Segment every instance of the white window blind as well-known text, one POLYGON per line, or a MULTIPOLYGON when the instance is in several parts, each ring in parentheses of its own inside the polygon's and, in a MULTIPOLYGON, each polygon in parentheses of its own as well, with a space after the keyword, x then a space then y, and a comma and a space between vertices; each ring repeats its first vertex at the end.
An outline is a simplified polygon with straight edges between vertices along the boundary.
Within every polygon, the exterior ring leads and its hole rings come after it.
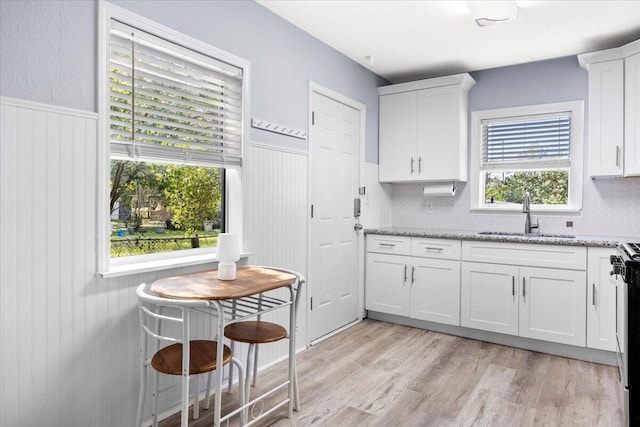
POLYGON ((482 138, 483 142, 482 153, 482 160, 483 166, 489 166, 497 164, 552 160, 570 160, 571 132, 571 113, 549 115, 521 119, 487 120, 482 121, 482 138))
POLYGON ((110 156, 116 159, 217 167, 240 166, 242 161, 242 101, 243 73, 242 69, 162 39, 137 29, 112 20, 110 34, 110 156))

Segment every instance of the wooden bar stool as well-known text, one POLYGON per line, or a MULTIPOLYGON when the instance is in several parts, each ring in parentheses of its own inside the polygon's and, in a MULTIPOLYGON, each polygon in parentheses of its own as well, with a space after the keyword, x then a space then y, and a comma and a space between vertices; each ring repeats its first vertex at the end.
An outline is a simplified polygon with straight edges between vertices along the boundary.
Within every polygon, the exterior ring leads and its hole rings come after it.
MULTIPOLYGON (((181 426, 186 427, 188 422, 189 390, 189 380, 192 375, 208 373, 205 405, 205 409, 209 408, 212 372, 217 369, 217 359, 218 342, 211 340, 189 340, 189 311, 194 308, 202 308, 207 302, 192 300, 174 300, 160 297, 149 292, 146 285, 142 284, 136 290, 139 301, 139 317, 142 330, 140 355, 141 361, 141 380, 136 425, 141 426, 147 386, 147 369, 150 365, 154 370, 153 382, 152 425, 157 427, 158 417, 158 410, 157 406, 159 383, 158 373, 182 376, 182 413, 181 426), (161 348, 161 341, 174 343, 161 348), (183 346, 186 341, 190 344, 183 346)), ((237 366, 242 378, 242 366, 237 359, 233 358, 231 349, 224 344, 223 351, 223 366, 231 362, 237 366)), ((199 418, 199 397, 198 382, 194 381, 193 419, 199 418)), ((245 403, 243 378, 239 380, 241 406, 245 403)), ((245 422, 243 411, 241 423, 245 422)))
MULTIPOLYGON (((249 344, 247 355, 246 376, 244 380, 246 401, 250 403, 250 385, 256 386, 258 350, 256 345, 266 343, 275 342, 288 337, 286 329, 280 325, 275 323, 258 320, 254 321, 244 321, 231 324, 225 327, 224 333, 225 337, 233 341, 247 343, 249 344)), ((297 375, 294 374, 294 389, 297 396, 297 375)), ((232 375, 230 372, 230 382, 232 375)))

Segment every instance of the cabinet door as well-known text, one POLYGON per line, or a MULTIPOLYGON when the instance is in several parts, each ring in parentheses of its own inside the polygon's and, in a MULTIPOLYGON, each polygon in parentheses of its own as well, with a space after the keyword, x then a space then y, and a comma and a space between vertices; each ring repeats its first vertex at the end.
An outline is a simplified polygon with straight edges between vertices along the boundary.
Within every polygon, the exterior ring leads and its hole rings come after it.
POLYGON ((518 335, 518 267, 506 265, 463 262, 461 269, 461 325, 466 327, 513 335, 518 335))
POLYGON ((588 172, 590 177, 605 176, 623 176, 624 114, 624 67, 623 60, 612 61, 590 64, 589 73, 588 160, 588 172))
POLYGON ((427 259, 419 259, 413 258, 411 270, 410 303, 410 317, 423 320, 459 326, 460 322, 460 262, 451 260, 427 259))
POLYGON ((586 273, 582 271, 561 270, 544 268, 520 267, 520 274, 521 280, 519 297, 520 303, 519 314, 519 335, 524 337, 579 346, 586 346, 586 273))
POLYGON ((587 347, 610 351, 615 351, 615 325, 616 317, 615 313, 616 297, 615 287, 609 280, 609 274, 611 270, 610 255, 616 255, 616 250, 609 248, 588 248, 587 290, 587 347))
POLYGON ((379 96, 379 181, 383 182, 406 181, 413 179, 417 166, 415 155, 417 99, 417 92, 413 91, 379 96))
POLYGON ((625 59, 625 127, 624 170, 625 176, 640 176, 640 52, 625 59))
POLYGON ((409 286, 408 277, 411 259, 409 257, 374 253, 366 253, 366 286, 365 293, 366 309, 378 312, 405 316, 409 316, 409 286))
POLYGON ((418 94, 417 105, 417 177, 421 180, 457 180, 466 181, 467 135, 462 115, 468 112, 461 112, 462 98, 462 89, 457 85, 452 85, 420 90, 418 94))

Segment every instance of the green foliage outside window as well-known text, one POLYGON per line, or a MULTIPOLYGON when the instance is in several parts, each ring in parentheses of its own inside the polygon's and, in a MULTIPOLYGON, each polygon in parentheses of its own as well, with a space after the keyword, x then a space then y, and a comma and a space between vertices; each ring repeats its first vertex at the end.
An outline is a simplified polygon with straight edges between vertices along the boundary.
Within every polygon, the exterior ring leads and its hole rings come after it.
POLYGON ((529 191, 532 204, 545 205, 568 205, 569 172, 565 170, 556 171, 523 171, 501 172, 487 172, 485 180, 485 203, 489 206, 496 204, 522 204, 524 193, 529 191))

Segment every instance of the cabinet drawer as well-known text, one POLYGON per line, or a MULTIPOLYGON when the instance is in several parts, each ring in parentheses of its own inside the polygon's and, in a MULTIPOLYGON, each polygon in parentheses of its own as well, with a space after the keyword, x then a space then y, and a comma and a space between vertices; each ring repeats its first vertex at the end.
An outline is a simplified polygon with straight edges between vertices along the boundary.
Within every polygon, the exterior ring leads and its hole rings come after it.
POLYGON ((457 240, 424 238, 419 238, 413 237, 411 243, 411 256, 418 257, 433 258, 460 260, 461 252, 461 241, 457 240))
POLYGON ((411 246, 411 237, 380 235, 367 235, 367 243, 366 241, 367 252, 384 253, 402 255, 409 255, 411 246))
POLYGON ((539 267, 567 269, 586 270, 586 247, 532 244, 506 243, 474 241, 462 241, 462 260, 469 261, 539 267))

